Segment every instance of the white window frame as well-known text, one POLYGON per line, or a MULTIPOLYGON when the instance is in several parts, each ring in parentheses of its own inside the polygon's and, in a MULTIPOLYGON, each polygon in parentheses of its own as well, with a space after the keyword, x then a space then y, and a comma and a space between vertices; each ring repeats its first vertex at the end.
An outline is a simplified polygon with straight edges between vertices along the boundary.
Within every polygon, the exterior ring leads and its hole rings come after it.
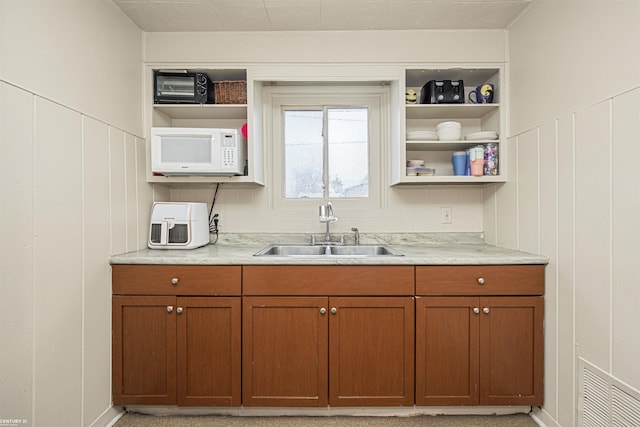
POLYGON ((377 209, 386 207, 386 187, 382 182, 387 182, 388 170, 386 163, 389 137, 390 97, 389 86, 372 83, 364 85, 332 85, 302 84, 265 86, 265 104, 269 107, 265 121, 265 127, 269 151, 267 158, 270 182, 271 206, 274 209, 314 211, 322 202, 331 201, 338 215, 337 209, 377 209), (284 197, 285 164, 284 159, 284 120, 283 111, 285 107, 304 108, 305 106, 312 107, 324 106, 335 107, 367 107, 369 112, 369 198, 290 199, 284 197))

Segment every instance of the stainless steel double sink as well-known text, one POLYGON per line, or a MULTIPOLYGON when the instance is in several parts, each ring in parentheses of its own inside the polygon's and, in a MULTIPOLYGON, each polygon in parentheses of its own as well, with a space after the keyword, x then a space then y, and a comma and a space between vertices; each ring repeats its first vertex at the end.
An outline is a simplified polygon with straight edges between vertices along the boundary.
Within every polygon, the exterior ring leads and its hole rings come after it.
POLYGON ((391 256, 403 256, 403 254, 385 245, 364 245, 352 246, 330 245, 279 245, 269 245, 258 252, 253 256, 269 256, 292 257, 342 256, 343 257, 368 257, 391 256))

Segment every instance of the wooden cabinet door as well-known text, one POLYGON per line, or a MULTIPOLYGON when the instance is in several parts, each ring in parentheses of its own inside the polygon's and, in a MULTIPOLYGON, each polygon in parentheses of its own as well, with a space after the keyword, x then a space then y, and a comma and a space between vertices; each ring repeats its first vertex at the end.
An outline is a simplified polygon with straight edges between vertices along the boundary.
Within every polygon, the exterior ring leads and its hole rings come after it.
POLYGON ((243 406, 326 406, 328 385, 328 297, 243 297, 243 406))
POLYGON ((334 406, 398 406, 413 405, 414 399, 414 301, 412 297, 330 297, 329 331, 330 343, 330 392, 329 405, 334 406))
POLYGON ((177 402, 179 406, 240 406, 241 366, 240 338, 241 334, 241 305, 239 297, 178 297, 176 313, 177 321, 178 353, 177 370, 178 374, 177 393, 177 402))
POLYGON ((481 310, 480 335, 480 403, 484 405, 528 405, 539 406, 543 404, 543 297, 492 297, 480 299, 481 310))
POLYGON ((477 297, 418 297, 416 301, 416 404, 437 406, 478 405, 479 355, 478 329, 479 325, 479 302, 477 297))
POLYGON ((112 300, 113 329, 112 334, 113 404, 118 405, 164 405, 176 403, 176 319, 175 312, 176 298, 171 296, 114 296, 112 300))

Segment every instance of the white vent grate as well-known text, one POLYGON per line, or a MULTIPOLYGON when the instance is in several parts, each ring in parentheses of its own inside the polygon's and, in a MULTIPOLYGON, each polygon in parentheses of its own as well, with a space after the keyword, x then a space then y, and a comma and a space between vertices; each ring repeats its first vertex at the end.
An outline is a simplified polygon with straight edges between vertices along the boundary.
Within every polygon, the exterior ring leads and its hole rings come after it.
POLYGON ((583 371, 583 384, 582 388, 583 414, 582 426, 587 427, 599 427, 609 425, 609 395, 607 382, 596 375, 586 368, 583 371))
POLYGON ((630 426, 640 426, 640 400, 636 397, 634 397, 615 386, 612 386, 612 425, 616 427, 630 426))
POLYGON ((578 426, 583 427, 600 427, 604 426, 623 427, 640 427, 640 393, 583 359, 579 359, 580 374, 579 379, 579 413, 578 426))

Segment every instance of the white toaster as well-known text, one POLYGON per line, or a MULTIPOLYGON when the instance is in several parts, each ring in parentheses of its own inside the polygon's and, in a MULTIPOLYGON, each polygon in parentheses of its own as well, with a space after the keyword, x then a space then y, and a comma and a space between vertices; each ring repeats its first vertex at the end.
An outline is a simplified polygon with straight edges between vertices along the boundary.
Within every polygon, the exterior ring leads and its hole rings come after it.
POLYGON ((192 249, 209 244, 209 221, 206 203, 180 202, 157 202, 153 204, 151 216, 148 247, 152 249, 192 249))

